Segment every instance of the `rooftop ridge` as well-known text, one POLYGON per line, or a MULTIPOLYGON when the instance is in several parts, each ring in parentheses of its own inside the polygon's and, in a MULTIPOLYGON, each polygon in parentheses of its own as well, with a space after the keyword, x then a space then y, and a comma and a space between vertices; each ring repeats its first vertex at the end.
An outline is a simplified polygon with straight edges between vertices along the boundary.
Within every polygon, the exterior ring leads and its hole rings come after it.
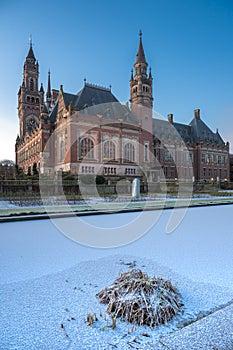
POLYGON ((106 91, 107 91, 111 92, 111 88, 109 86, 109 88, 95 84, 85 82, 85 86, 94 88, 99 89, 106 91))

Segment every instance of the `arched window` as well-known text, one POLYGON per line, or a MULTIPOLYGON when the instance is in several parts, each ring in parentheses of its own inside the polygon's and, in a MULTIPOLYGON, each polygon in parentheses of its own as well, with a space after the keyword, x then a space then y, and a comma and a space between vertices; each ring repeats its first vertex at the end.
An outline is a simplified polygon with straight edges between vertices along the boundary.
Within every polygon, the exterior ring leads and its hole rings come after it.
POLYGON ((104 160, 115 160, 115 144, 111 141, 106 141, 104 144, 103 152, 103 156, 104 160))
POLYGON ((135 160, 135 148, 133 144, 131 143, 127 143, 124 148, 124 160, 128 162, 134 162, 135 160))
POLYGON ((85 138, 81 140, 80 145, 80 158, 82 159, 84 158, 89 159, 93 159, 94 157, 94 144, 92 140, 88 138, 85 138))
POLYGON ((30 90, 33 91, 34 91, 34 82, 32 78, 30 80, 30 90))

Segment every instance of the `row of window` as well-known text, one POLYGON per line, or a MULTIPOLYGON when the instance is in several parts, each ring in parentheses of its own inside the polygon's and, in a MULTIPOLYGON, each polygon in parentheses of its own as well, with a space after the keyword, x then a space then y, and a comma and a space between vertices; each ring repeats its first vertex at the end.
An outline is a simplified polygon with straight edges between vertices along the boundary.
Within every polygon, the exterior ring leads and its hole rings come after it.
MULTIPOLYGON (((191 152, 185 151, 182 152, 178 151, 176 152, 172 150, 168 151, 168 150, 163 149, 161 150, 160 151, 160 161, 165 162, 172 163, 176 161, 179 163, 185 163, 189 164, 193 163, 193 155, 191 152)), ((157 160, 159 156, 158 151, 155 155, 157 158, 157 160)))
POLYGON ((203 178, 210 178, 214 177, 215 178, 219 177, 220 179, 222 178, 226 178, 227 176, 227 170, 223 169, 214 169, 208 168, 210 169, 203 168, 202 174, 203 178))
POLYGON ((226 156, 224 155, 220 155, 208 153, 202 153, 202 157, 201 160, 202 164, 212 164, 225 165, 226 163, 226 156))
POLYGON ((28 103, 39 103, 39 98, 36 98, 28 96, 27 95, 26 100, 28 103))
MULTIPOLYGON (((149 92, 149 87, 144 85, 142 87, 142 91, 145 92, 149 92)), ((133 89, 133 91, 135 94, 138 90, 138 88, 136 85, 133 89)))
POLYGON ((29 149, 25 151, 21 152, 18 154, 18 158, 19 162, 24 162, 22 161, 28 160, 32 157, 37 155, 40 151, 40 144, 38 143, 36 144, 29 149))
MULTIPOLYGON (((81 140, 80 144, 79 153, 79 157, 80 159, 84 159, 91 160, 95 158, 94 151, 94 142, 89 138, 85 138, 81 140)), ((107 161, 108 160, 116 160, 116 148, 115 144, 111 141, 106 141, 103 146, 103 160, 107 161)), ((124 160, 128 162, 135 162, 135 146, 131 143, 127 143, 124 147, 124 160)), ((58 155, 58 160, 62 162, 64 160, 65 152, 65 144, 64 140, 61 139, 59 142, 58 155)))
POLYGON ((187 178, 191 178, 193 175, 193 168, 187 168, 185 167, 179 168, 179 173, 178 175, 175 166, 167 167, 169 166, 164 166, 163 170, 164 174, 165 177, 172 178, 178 177, 179 174, 179 177, 187 178))

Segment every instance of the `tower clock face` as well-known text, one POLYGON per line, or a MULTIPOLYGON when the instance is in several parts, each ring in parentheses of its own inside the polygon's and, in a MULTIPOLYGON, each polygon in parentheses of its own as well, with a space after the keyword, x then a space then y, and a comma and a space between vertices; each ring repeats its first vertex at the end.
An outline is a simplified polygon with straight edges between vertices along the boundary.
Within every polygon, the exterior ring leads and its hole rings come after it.
POLYGON ((26 121, 27 129, 30 130, 36 128, 38 126, 38 122, 36 118, 34 117, 36 116, 30 116, 28 117, 27 117, 26 121))

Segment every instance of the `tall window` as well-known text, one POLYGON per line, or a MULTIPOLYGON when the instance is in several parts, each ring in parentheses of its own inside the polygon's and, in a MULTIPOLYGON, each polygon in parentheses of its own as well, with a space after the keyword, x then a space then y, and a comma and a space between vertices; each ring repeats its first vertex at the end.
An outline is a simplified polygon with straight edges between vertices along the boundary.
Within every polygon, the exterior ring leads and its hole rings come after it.
POLYGON ((115 144, 111 141, 106 141, 104 144, 103 154, 103 158, 106 160, 115 160, 115 144))
POLYGON ((144 144, 144 160, 146 163, 149 159, 149 144, 150 143, 146 142, 144 144))
POLYGON ((135 160, 135 148, 133 144, 129 143, 127 143, 124 148, 124 157, 125 161, 132 162, 136 161, 135 160))
POLYGON ((33 91, 34 91, 34 82, 32 78, 30 80, 30 90, 33 91))
POLYGON ((80 158, 82 159, 84 158, 89 159, 93 159, 94 157, 94 144, 92 140, 88 138, 85 138, 81 140, 80 145, 80 158))

